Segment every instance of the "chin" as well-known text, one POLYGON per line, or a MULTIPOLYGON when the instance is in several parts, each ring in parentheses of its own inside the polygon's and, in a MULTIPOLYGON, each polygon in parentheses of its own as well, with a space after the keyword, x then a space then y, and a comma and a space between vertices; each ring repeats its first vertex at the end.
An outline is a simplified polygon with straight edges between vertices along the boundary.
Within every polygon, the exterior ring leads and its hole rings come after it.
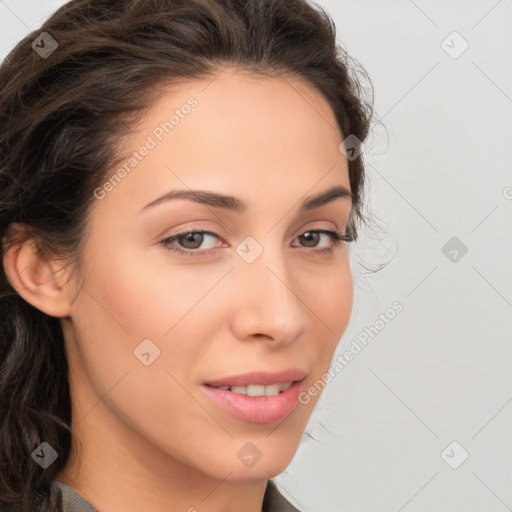
POLYGON ((229 480, 234 481, 267 480, 276 476, 286 470, 296 453, 300 440, 295 443, 290 442, 290 438, 285 439, 281 436, 276 436, 272 439, 272 434, 267 438, 264 437, 260 439, 254 438, 253 441, 240 441, 236 442, 236 459, 229 458, 226 462, 224 476, 230 472, 229 480))

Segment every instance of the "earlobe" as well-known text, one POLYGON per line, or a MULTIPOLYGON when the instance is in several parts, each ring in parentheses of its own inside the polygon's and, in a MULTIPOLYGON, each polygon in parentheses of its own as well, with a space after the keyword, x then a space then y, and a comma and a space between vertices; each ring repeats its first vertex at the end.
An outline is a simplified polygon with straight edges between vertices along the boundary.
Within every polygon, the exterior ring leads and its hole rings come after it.
POLYGON ((41 311, 53 317, 67 317, 70 312, 70 304, 66 290, 57 277, 58 268, 55 261, 45 257, 38 247, 35 238, 26 235, 26 230, 20 223, 13 223, 9 228, 9 235, 6 235, 6 239, 10 239, 14 236, 19 239, 9 247, 3 258, 4 271, 10 283, 22 298, 41 311))

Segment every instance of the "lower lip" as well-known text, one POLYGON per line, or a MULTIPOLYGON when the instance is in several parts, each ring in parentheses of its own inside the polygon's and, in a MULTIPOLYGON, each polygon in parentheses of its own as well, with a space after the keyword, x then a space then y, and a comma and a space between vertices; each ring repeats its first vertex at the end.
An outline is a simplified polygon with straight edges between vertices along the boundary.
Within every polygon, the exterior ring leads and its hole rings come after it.
POLYGON ((287 416, 295 409, 302 386, 302 381, 296 381, 287 389, 277 395, 271 396, 250 396, 205 385, 202 386, 208 395, 223 409, 235 417, 242 420, 253 423, 270 423, 281 420, 287 416))

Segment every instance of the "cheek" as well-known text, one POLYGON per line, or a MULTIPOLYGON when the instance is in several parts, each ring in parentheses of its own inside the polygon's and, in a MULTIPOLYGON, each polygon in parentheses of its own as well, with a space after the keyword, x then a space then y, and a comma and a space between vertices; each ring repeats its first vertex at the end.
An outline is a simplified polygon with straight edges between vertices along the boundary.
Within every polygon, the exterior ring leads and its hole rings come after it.
MULTIPOLYGON (((218 454, 218 475, 230 472, 246 431, 235 432, 234 439, 229 438, 205 410, 194 387, 216 362, 228 358, 223 345, 212 345, 208 333, 220 340, 219 332, 225 331, 230 317, 243 310, 244 301, 235 301, 246 293, 237 280, 227 274, 230 265, 179 265, 158 257, 158 265, 151 265, 125 251, 118 251, 117 259, 121 264, 113 265, 114 257, 108 261, 95 261, 94 272, 77 300, 73 320, 80 335, 81 364, 96 394, 86 406, 94 415, 103 412, 110 417, 115 416, 155 446, 181 460, 204 466, 204 471, 212 471, 211 464, 204 456, 205 451, 218 454), (144 338, 152 340, 160 352, 154 360, 149 346, 151 364, 147 366, 133 354, 144 338), (97 397, 104 397, 96 407, 97 397)), ((338 267, 310 267, 306 265, 295 273, 291 285, 310 321, 310 330, 306 332, 293 350, 300 352, 314 379, 319 378, 329 365, 337 345, 349 321, 352 308, 352 278, 348 260, 340 259, 338 267)), ((262 452, 275 454, 275 463, 284 469, 294 452, 317 397, 308 405, 300 405, 296 415, 280 427, 279 433, 269 437, 263 436, 258 444, 262 452)))
POLYGON ((345 330, 351 317, 353 302, 353 280, 351 270, 347 260, 337 269, 333 269, 330 275, 326 275, 322 288, 317 291, 316 298, 316 303, 319 305, 317 313, 322 316, 330 331, 340 336, 345 330))
POLYGON ((191 268, 171 262, 167 263, 164 258, 158 258, 157 262, 152 263, 139 255, 133 255, 128 251, 119 254, 109 253, 113 256, 108 260, 95 261, 94 269, 85 286, 88 293, 84 300, 86 304, 76 308, 76 313, 89 318, 94 317, 96 322, 100 322, 103 328, 119 330, 121 337, 129 336, 133 342, 147 338, 162 338, 171 332, 175 325, 186 320, 187 315, 208 291, 222 274, 222 269, 219 269, 218 275, 203 271, 198 266, 191 268))
POLYGON ((301 286, 303 299, 309 308, 315 325, 319 328, 323 327, 324 337, 334 338, 341 336, 347 327, 352 312, 353 300, 353 279, 347 255, 343 254, 336 266, 331 266, 328 270, 304 277, 301 286), (326 334, 331 333, 330 337, 326 334))
MULTIPOLYGON (((116 255, 113 251, 110 261, 98 259, 93 266, 94 270, 74 304, 73 319, 75 329, 79 336, 81 364, 87 372, 87 377, 98 396, 102 396, 115 384, 117 393, 126 386, 127 392, 127 404, 141 405, 148 396, 153 397, 151 403, 161 403, 163 410, 177 401, 188 398, 186 393, 180 392, 179 382, 193 379, 198 366, 205 353, 205 329, 220 321, 219 309, 223 307, 208 294, 226 271, 225 267, 220 266, 207 272, 198 266, 192 268, 160 261, 159 265, 150 265, 126 251, 116 255), (129 371, 122 384, 116 384, 129 371), (115 260, 122 261, 122 265, 111 264, 115 260)), ((151 408, 144 405, 147 413, 151 408)))
POLYGON ((307 351, 315 379, 320 377, 330 366, 337 347, 350 321, 353 307, 353 279, 347 256, 347 261, 322 278, 319 283, 309 283, 309 289, 304 292, 304 301, 310 309, 310 315, 313 320, 313 331, 307 338, 307 351))
MULTIPOLYGON (((248 294, 228 273, 230 265, 225 263, 201 265, 177 262, 163 250, 150 264, 142 251, 116 250, 117 244, 110 244, 110 258, 96 258, 91 275, 86 284, 75 311, 83 324, 79 330, 87 334, 89 351, 103 354, 104 359, 115 365, 129 368, 136 360, 133 352, 144 339, 151 339, 162 352, 160 361, 175 369, 177 361, 197 360, 203 347, 195 345, 204 343, 204 331, 226 328, 230 316, 239 313, 237 303, 242 309, 244 303, 235 299, 244 297, 248 294), (188 350, 182 350, 184 341, 188 350)), ((294 270, 291 286, 304 312, 310 319, 311 333, 305 333, 302 342, 309 344, 313 349, 312 357, 324 363, 333 353, 350 320, 353 298, 353 284, 347 250, 342 248, 335 264, 320 265, 313 263, 300 264, 294 270)))
MULTIPOLYGON (((194 305, 200 297, 190 291, 186 293, 180 290, 193 290, 196 284, 168 277, 169 286, 161 278, 141 273, 131 273, 130 265, 125 264, 122 269, 108 272, 97 265, 94 276, 86 285, 75 304, 74 327, 79 336, 80 351, 75 368, 79 369, 77 380, 80 408, 79 417, 90 414, 89 421, 106 417, 112 419, 113 431, 122 423, 128 432, 134 432, 165 453, 171 453, 178 459, 185 461, 205 454, 195 452, 183 439, 195 439, 193 446, 200 446, 202 437, 211 426, 211 419, 200 405, 190 396, 192 377, 201 356, 201 332, 206 321, 203 308, 201 319, 194 315, 194 305), (142 350, 137 350, 144 338, 152 341, 142 350)), ((206 281, 205 291, 213 284, 206 281)), ((176 276, 180 276, 180 269, 176 268, 176 276)))

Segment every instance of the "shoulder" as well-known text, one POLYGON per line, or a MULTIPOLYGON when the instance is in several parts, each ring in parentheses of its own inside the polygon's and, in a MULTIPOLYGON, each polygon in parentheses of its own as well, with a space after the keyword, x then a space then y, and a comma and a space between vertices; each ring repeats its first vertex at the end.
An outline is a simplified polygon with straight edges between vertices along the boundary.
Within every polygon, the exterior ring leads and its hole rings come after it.
POLYGON ((62 512, 100 512, 95 507, 73 488, 61 482, 54 480, 54 485, 58 487, 62 495, 62 512))
POLYGON ((293 506, 279 491, 276 484, 273 480, 268 480, 263 503, 262 512, 302 512, 293 506))

